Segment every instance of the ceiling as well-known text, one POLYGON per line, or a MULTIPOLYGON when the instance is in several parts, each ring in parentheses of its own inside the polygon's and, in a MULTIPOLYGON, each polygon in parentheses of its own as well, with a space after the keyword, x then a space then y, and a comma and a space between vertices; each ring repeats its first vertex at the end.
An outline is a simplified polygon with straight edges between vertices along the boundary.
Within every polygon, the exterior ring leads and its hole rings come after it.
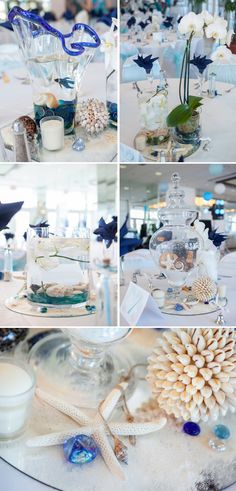
POLYGON ((214 193, 214 188, 215 184, 223 181, 228 176, 236 178, 236 164, 146 164, 135 165, 131 164, 125 165, 121 164, 121 171, 120 185, 121 189, 121 199, 129 199, 133 204, 144 203, 157 197, 157 188, 160 183, 169 183, 173 172, 178 172, 181 177, 181 182, 182 186, 190 187, 196 189, 198 195, 205 191, 209 191, 213 193, 213 198, 222 198, 229 202, 236 203, 236 187, 226 186, 226 192, 219 196, 214 193), (162 173, 158 176, 156 173, 162 173), (219 175, 214 175, 216 173, 219 175))

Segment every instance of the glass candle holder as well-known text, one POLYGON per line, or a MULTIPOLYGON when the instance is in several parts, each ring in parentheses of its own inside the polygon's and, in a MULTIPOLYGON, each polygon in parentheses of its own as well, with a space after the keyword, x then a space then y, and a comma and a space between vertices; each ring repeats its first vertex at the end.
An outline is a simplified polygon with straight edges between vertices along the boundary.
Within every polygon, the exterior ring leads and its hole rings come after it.
POLYGON ((64 121, 62 117, 56 116, 49 116, 41 119, 40 122, 41 135, 43 148, 50 151, 54 151, 61 150, 64 146, 64 121))
POLYGON ((35 388, 35 379, 34 372, 27 366, 9 357, 2 357, 0 360, 0 439, 5 440, 15 438, 23 433, 28 419, 35 388))

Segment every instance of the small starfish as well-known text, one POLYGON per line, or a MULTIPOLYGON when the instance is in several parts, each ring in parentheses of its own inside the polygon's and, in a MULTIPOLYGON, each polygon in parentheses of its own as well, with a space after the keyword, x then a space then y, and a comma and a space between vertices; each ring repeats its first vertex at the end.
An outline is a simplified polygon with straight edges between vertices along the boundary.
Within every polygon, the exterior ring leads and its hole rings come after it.
MULTIPOLYGON (((110 471, 119 478, 124 480, 125 476, 124 472, 117 458, 109 441, 108 436, 110 432, 115 436, 145 435, 161 429, 166 423, 166 418, 160 417, 158 421, 140 423, 140 422, 108 422, 109 418, 116 406, 123 392, 128 386, 128 382, 123 382, 114 388, 102 403, 96 413, 94 417, 88 416, 78 408, 47 393, 37 388, 36 395, 51 406, 70 417, 80 425, 79 432, 88 436, 92 436, 97 445, 104 460, 110 471)), ((27 446, 32 447, 59 445, 63 444, 68 438, 78 435, 78 429, 74 428, 70 431, 52 433, 32 438, 27 441, 27 446)))
POLYGON ((166 258, 163 262, 162 260, 162 264, 167 270, 168 271, 172 269, 174 265, 176 259, 172 259, 170 254, 167 254, 166 258))

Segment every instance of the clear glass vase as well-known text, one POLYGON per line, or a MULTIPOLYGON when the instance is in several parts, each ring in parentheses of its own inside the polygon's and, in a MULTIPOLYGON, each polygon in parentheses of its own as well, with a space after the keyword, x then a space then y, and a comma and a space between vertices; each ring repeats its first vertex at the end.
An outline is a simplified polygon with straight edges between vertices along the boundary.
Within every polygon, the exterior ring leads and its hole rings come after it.
POLYGON ((16 34, 18 43, 29 73, 33 92, 33 96, 35 119, 38 126, 41 119, 46 116, 61 116, 64 120, 65 135, 71 133, 74 127, 74 123, 77 101, 77 95, 80 83, 85 70, 92 58, 95 50, 100 44, 100 40, 97 34, 90 26, 83 24, 76 24, 70 33, 64 35, 59 31, 50 25, 41 17, 24 10, 19 7, 14 7, 9 14, 9 19, 16 34))
POLYGON ((128 374, 132 362, 122 346, 121 342, 129 335, 132 330, 131 328, 64 328, 62 333, 52 333, 37 343, 32 350, 30 354, 30 362, 37 371, 37 377, 39 385, 42 379, 50 388, 52 393, 60 394, 62 398, 73 404, 86 407, 97 407, 99 403, 107 396, 109 392, 121 379, 121 377, 128 374))
POLYGON ((138 100, 140 119, 142 134, 144 131, 146 138, 146 145, 157 145, 167 140, 169 136, 169 132, 166 121, 168 113, 168 93, 165 82, 164 76, 161 75, 160 85, 156 86, 151 75, 148 77, 147 88, 144 90, 138 92, 138 100))
POLYGON ((89 259, 90 241, 89 237, 62 237, 49 234, 49 227, 37 227, 30 229, 27 235, 27 296, 29 301, 50 307, 64 307, 74 305, 81 306, 85 304, 88 298, 89 288, 89 259))
POLYGON ((174 298, 180 298, 181 294, 181 289, 186 282, 189 276, 197 267, 197 255, 201 249, 202 239, 191 225, 197 216, 196 210, 187 207, 184 201, 184 191, 179 188, 180 176, 175 172, 172 176, 172 185, 167 200, 167 206, 159 211, 159 218, 163 225, 159 230, 157 230, 151 238, 149 246, 151 254, 157 266, 160 273, 164 274, 168 281, 169 285, 172 289, 174 298))

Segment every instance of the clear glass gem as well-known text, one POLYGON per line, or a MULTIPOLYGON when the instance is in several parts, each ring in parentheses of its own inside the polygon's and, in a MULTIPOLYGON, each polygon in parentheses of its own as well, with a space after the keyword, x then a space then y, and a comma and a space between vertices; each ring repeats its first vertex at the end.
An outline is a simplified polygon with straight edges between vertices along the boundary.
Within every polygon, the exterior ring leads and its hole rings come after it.
POLYGON ((94 440, 89 436, 81 434, 71 438, 69 440, 65 441, 63 445, 64 451, 65 456, 68 461, 74 464, 79 464, 81 465, 93 461, 96 457, 98 453, 98 448, 94 440))
POLYGON ((208 443, 210 447, 214 450, 221 452, 226 450, 226 445, 222 441, 217 438, 215 439, 210 439, 208 443))
POLYGON ((225 439, 225 440, 230 438, 230 431, 228 427, 222 424, 217 424, 219 425, 214 426, 213 431, 216 437, 223 440, 225 439))
POLYGON ((83 139, 81 138, 77 138, 73 144, 72 146, 73 150, 79 151, 83 151, 85 148, 85 144, 83 139))

